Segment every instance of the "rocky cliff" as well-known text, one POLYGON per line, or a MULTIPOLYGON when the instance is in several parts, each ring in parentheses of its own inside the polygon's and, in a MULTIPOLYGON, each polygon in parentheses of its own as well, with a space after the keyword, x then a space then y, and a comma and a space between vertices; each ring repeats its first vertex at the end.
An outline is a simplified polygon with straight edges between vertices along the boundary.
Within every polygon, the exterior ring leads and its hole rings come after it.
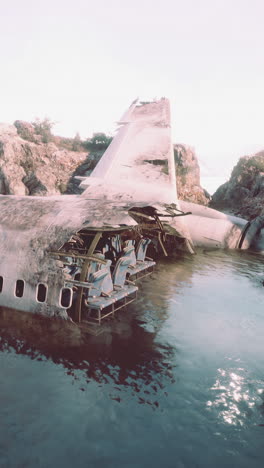
POLYGON ((52 142, 44 144, 41 140, 40 136, 34 133, 34 128, 29 123, 20 123, 18 127, 11 125, 0 124, 0 194, 28 195, 53 195, 67 192, 70 178, 72 173, 86 160, 87 152, 77 152, 59 148, 52 142), (21 132, 21 127, 26 132, 27 139, 21 137, 17 132, 21 132))
MULTIPOLYGON (((52 195, 64 193, 69 194, 80 194, 79 181, 75 176, 85 176, 90 175, 105 150, 87 151, 72 151, 66 148, 73 147, 74 140, 60 138, 52 136, 51 141, 43 142, 42 136, 38 134, 32 124, 17 120, 14 125, 0 124, 0 194, 29 195, 52 195)), ((200 187, 200 171, 197 158, 193 150, 185 145, 175 144, 174 150, 177 184, 179 198, 184 200, 207 205, 211 197, 200 187)))
POLYGON ((232 211, 236 214, 248 219, 252 219, 264 212, 264 151, 251 156, 245 156, 240 158, 233 170, 229 181, 219 187, 212 198, 211 205, 212 207, 232 211))
POLYGON ((176 169, 176 173, 178 196, 182 200, 204 205, 208 205, 211 198, 209 194, 201 187, 200 182, 200 169, 197 157, 193 149, 187 145, 179 144, 174 144, 174 154, 176 169))

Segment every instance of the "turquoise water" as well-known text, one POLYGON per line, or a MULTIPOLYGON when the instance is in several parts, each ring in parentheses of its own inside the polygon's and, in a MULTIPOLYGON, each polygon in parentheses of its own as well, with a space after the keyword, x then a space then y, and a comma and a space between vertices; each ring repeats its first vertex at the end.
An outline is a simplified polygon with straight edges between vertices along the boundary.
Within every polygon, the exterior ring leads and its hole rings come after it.
POLYGON ((24 342, 0 334, 0 364, 1 368, 0 389, 0 466, 6 468, 43 467, 170 467, 177 468, 232 467, 259 468, 263 466, 264 414, 264 286, 264 271, 261 257, 240 253, 217 252, 201 252, 195 256, 161 261, 153 275, 142 281, 140 299, 125 312, 118 314, 114 333, 92 340, 83 348, 61 351, 32 349, 24 342))

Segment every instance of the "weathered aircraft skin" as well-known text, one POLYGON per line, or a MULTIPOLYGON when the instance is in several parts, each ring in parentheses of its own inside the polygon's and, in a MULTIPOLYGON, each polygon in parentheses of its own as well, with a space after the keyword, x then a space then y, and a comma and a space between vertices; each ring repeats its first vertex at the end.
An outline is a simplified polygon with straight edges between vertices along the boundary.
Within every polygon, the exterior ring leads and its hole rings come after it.
POLYGON ((264 253, 264 216, 259 217, 249 223, 244 219, 222 213, 204 206, 178 200, 175 173, 175 164, 172 145, 169 101, 165 98, 160 101, 137 107, 135 101, 120 121, 122 125, 113 142, 106 151, 91 175, 82 182, 81 186, 86 189, 82 196, 92 197, 94 193, 104 193, 105 199, 125 199, 139 201, 146 200, 153 203, 158 200, 164 203, 174 203, 177 209, 192 213, 187 216, 174 218, 170 221, 170 225, 181 236, 187 239, 190 251, 196 247, 205 247, 235 249, 250 249, 259 253, 264 253))
POLYGON ((194 246, 201 247, 233 249, 249 250, 264 254, 264 230, 262 229, 264 225, 264 216, 260 216, 250 222, 235 216, 225 214, 204 206, 196 205, 192 203, 181 201, 181 206, 184 211, 190 211, 192 214, 185 218, 185 221, 190 233, 194 246))
MULTIPOLYGON (((75 255, 84 279, 86 266, 85 256, 92 255, 100 237, 125 232, 129 235, 145 228, 166 255, 168 249, 166 243, 170 238, 170 253, 171 246, 193 252, 196 246, 218 248, 249 249, 264 253, 264 217, 259 217, 250 223, 243 219, 223 214, 206 207, 179 201, 177 195, 174 158, 171 135, 169 100, 163 98, 158 101, 143 105, 132 104, 119 123, 118 133, 94 170, 90 177, 84 178, 81 184, 84 190, 82 196, 36 197, 0 196, 0 306, 44 315, 50 317, 56 316, 69 319, 67 309, 71 306, 74 290, 73 285, 66 273, 67 261, 65 246, 75 235, 83 238, 91 236, 92 241, 83 254, 75 255), (67 295, 69 304, 65 306, 62 299, 63 294, 67 295)), ((83 288, 83 281, 75 284, 77 289, 77 302, 79 309, 83 288)))

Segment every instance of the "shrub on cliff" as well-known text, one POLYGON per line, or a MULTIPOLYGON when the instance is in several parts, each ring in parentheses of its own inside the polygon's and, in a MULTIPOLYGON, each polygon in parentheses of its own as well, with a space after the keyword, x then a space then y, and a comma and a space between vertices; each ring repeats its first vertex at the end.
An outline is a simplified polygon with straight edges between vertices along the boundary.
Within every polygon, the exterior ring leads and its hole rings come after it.
POLYGON ((32 124, 34 128, 36 134, 41 136, 42 138, 42 142, 44 143, 48 143, 52 140, 53 136, 52 135, 51 130, 55 123, 50 120, 50 119, 46 117, 45 119, 41 120, 37 117, 33 123, 32 121, 32 124))
POLYGON ((81 150, 81 146, 82 144, 80 136, 78 132, 77 132, 73 140, 72 141, 72 151, 79 151, 81 150))
POLYGON ((113 138, 103 133, 94 133, 92 137, 93 138, 87 139, 84 143, 83 141, 83 145, 88 151, 92 152, 97 151, 103 151, 107 149, 107 148, 110 144, 113 138))
POLYGON ((262 154, 256 155, 250 158, 247 162, 247 167, 251 168, 255 168, 256 170, 260 172, 264 172, 264 155, 262 154))
POLYGON ((32 124, 31 123, 20 120, 16 120, 13 125, 17 128, 17 132, 19 136, 25 140, 32 142, 36 142, 35 130, 32 124))

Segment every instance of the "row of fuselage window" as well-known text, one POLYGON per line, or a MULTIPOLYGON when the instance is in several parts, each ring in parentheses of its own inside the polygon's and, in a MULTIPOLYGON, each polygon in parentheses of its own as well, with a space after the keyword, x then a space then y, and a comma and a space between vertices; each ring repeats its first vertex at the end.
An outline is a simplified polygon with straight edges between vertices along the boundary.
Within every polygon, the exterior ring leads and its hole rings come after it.
MULTIPOLYGON (((60 294, 60 298, 59 303, 61 307, 66 308, 70 308, 72 301, 72 290, 69 288, 62 288, 60 294)), ((44 303, 46 302, 47 298, 48 289, 47 285, 43 283, 38 283, 36 293, 36 298, 37 302, 44 303)), ((24 297, 25 285, 25 280, 18 279, 15 284, 14 293, 15 297, 20 298, 24 297)), ((3 276, 0 276, 0 294, 2 293, 4 285, 4 280, 3 276)))

